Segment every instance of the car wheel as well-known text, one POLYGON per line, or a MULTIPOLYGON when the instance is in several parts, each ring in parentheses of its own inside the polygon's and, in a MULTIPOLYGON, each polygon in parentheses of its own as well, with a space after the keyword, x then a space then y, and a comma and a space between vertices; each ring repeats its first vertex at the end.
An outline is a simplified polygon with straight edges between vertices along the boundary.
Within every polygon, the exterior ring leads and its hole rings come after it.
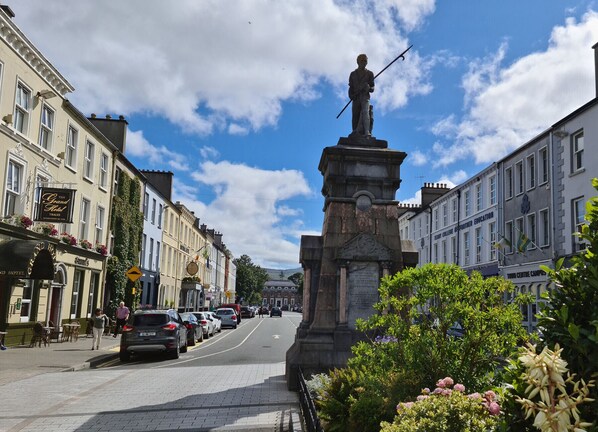
POLYGON ((222 329, 220 326, 218 329, 219 334, 221 332, 222 330, 222 329))
POLYGON ((236 329, 237 327, 236 323, 233 327, 233 329, 236 329))
POLYGON ((126 362, 130 361, 131 355, 129 352, 125 351, 120 351, 119 356, 119 357, 122 362, 126 362))
POLYGON ((179 357, 180 346, 180 342, 177 338, 177 343, 175 348, 169 352, 169 358, 174 359, 178 359, 179 357))
POLYGON ((185 345, 180 347, 180 353, 186 353, 188 350, 187 340, 186 342, 185 340, 185 345))
POLYGON ((212 329, 212 334, 211 335, 212 337, 215 336, 215 331, 216 330, 212 329))
POLYGON ((189 346, 195 346, 196 344, 194 335, 193 337, 192 335, 191 339, 188 339, 187 344, 189 346))
POLYGON ((209 332, 205 333, 204 334, 204 339, 209 339, 210 335, 209 336, 209 332))
POLYGON ((201 331, 200 334, 198 341, 199 342, 203 342, 204 338, 203 331, 201 331))

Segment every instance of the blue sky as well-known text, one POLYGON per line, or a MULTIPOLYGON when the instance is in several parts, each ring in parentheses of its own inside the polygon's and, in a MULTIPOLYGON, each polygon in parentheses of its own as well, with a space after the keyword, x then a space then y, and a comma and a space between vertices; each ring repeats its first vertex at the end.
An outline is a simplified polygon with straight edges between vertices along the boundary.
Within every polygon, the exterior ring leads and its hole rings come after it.
POLYGON ((374 136, 388 141, 390 147, 409 154, 402 166, 402 183, 397 200, 418 203, 422 182, 458 184, 516 148, 596 95, 592 46, 598 42, 598 5, 593 1, 537 0, 489 2, 476 0, 339 0, 180 0, 173 2, 150 0, 109 1, 53 0, 20 0, 11 4, 17 25, 76 89, 67 98, 86 114, 125 116, 129 123, 127 156, 138 168, 174 171, 174 199, 185 203, 207 225, 223 233, 223 240, 236 257, 247 253, 257 265, 274 268, 297 268, 301 234, 320 235, 323 218, 322 178, 317 168, 322 150, 350 133, 350 110, 335 118, 347 101, 347 81, 359 52, 369 56, 368 68, 376 73, 412 43, 409 53, 377 79, 372 99, 375 112, 374 136))

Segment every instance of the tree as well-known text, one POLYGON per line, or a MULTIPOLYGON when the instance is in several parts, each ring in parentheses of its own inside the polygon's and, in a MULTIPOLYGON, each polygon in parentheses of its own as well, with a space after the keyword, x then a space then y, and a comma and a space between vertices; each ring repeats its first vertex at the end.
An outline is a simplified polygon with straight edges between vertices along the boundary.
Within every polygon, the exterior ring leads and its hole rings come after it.
MULTIPOLYGON (((588 246, 586 250, 571 259, 572 267, 566 268, 562 258, 556 261, 555 269, 542 266, 556 286, 555 290, 550 291, 547 295, 548 301, 538 316, 538 325, 542 330, 545 344, 553 348, 557 343, 563 350, 562 357, 568 362, 570 370, 586 382, 598 376, 598 197, 593 197, 587 202, 585 218, 588 224, 583 225, 579 237, 587 242, 588 246)), ((594 386, 589 397, 596 399, 594 403, 580 407, 584 419, 598 419, 598 391, 594 386)), ((598 192, 598 178, 594 178, 591 183, 598 192)), ((598 425, 596 425, 592 431, 598 430, 598 425)))
POLYGON ((237 271, 236 276, 236 292, 238 297, 250 302, 260 298, 262 290, 266 281, 269 279, 268 274, 265 270, 258 265, 254 264, 249 256, 244 254, 239 258, 233 260, 236 266, 237 271))
POLYGON ((287 279, 294 283, 297 287, 298 296, 303 294, 303 290, 304 274, 301 272, 296 272, 288 277, 287 279))

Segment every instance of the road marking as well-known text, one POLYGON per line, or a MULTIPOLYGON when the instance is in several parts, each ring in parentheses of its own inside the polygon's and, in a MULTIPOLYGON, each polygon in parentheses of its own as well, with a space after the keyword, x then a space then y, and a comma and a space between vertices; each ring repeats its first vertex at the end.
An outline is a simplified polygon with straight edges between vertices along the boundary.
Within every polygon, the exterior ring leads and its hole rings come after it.
POLYGON ((273 335, 274 340, 275 339, 279 339, 281 337, 278 335, 273 335))
MULTIPOLYGON (((193 361, 210 357, 217 355, 234 350, 243 345, 262 323, 264 321, 260 321, 252 331, 237 345, 233 347, 214 353, 192 358, 179 361, 172 362, 168 364, 160 365, 152 367, 152 369, 155 368, 169 367, 175 365, 181 364, 193 361)), ((231 334, 233 333, 228 333, 231 334)), ((227 336, 229 335, 224 335, 227 336)))

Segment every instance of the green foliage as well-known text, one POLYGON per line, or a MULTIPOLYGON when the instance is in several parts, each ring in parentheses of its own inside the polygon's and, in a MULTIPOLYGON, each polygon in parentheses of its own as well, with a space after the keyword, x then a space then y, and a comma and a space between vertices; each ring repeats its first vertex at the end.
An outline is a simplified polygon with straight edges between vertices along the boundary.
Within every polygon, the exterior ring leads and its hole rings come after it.
POLYGON ((296 272, 288 277, 287 279, 294 283, 297 287, 297 291, 299 295, 303 295, 303 290, 304 276, 303 272, 296 272))
POLYGON ((264 269, 252 262, 251 258, 247 255, 243 255, 240 257, 233 260, 236 266, 236 292, 238 296, 243 298, 247 301, 258 301, 261 297, 261 293, 265 283, 268 279, 268 274, 264 269))
POLYGON ((109 314, 113 313, 120 301, 124 301, 130 307, 134 307, 139 303, 140 293, 140 282, 132 282, 124 275, 131 266, 138 264, 143 228, 143 215, 140 209, 141 189, 138 181, 121 172, 117 189, 117 195, 113 197, 113 206, 111 216, 111 228, 114 234, 114 249, 113 256, 109 259, 107 269, 107 286, 111 294, 111 298, 108 308, 109 314))
POLYGON ((496 372, 529 336, 522 326, 522 317, 519 305, 530 300, 524 296, 518 297, 514 303, 506 303, 504 299, 515 291, 513 285, 501 278, 483 278, 476 272, 469 276, 457 266, 445 264, 429 264, 420 268, 407 269, 383 280, 380 289, 381 301, 375 306, 380 313, 358 323, 358 328, 367 334, 378 335, 374 340, 358 342, 352 349, 353 355, 345 369, 335 371, 331 376, 331 382, 322 393, 318 406, 321 417, 330 421, 326 430, 361 431, 379 430, 380 421, 392 422, 397 402, 415 399, 423 387, 431 387, 439 376, 450 376, 468 388, 477 389, 492 387, 500 382, 496 372), (463 335, 455 336, 451 331, 456 322, 463 328, 463 335))
MULTIPOLYGON (((538 324, 543 330, 545 345, 552 347, 558 343, 563 350, 563 358, 567 360, 570 370, 586 381, 598 377, 598 197, 593 197, 586 203, 586 222, 578 236, 587 242, 588 246, 586 250, 571 259, 571 266, 567 268, 563 258, 557 260, 554 269, 542 266, 556 286, 556 289, 549 292, 547 296, 548 302, 538 315, 538 324)), ((582 418, 598 419, 598 401, 581 407, 582 418)), ((598 400, 598 392, 594 387, 589 396, 598 400)), ((598 190, 598 179, 594 178, 592 182, 593 187, 598 190)), ((593 431, 598 430, 595 425, 593 431)))

